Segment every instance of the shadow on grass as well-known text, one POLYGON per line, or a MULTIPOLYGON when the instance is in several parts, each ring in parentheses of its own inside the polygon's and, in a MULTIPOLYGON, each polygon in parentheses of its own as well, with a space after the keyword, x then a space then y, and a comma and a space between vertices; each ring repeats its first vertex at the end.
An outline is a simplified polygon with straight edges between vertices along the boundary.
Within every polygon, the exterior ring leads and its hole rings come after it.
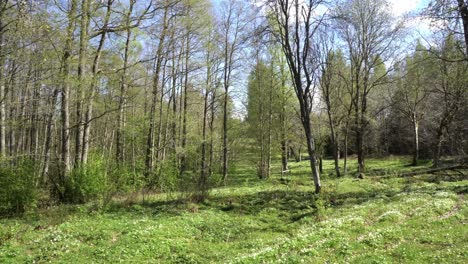
MULTIPOLYGON (((170 198, 165 200, 138 202, 127 204, 120 201, 111 203, 104 209, 104 213, 116 214, 151 215, 155 217, 166 216, 178 216, 188 213, 197 213, 205 210, 222 211, 227 214, 234 215, 247 215, 280 220, 287 222, 294 222, 306 217, 316 216, 318 210, 317 205, 317 199, 321 200, 321 206, 336 208, 358 205, 378 199, 391 200, 397 195, 403 193, 416 193, 432 195, 440 191, 449 191, 459 194, 468 194, 468 185, 438 185, 443 182, 454 182, 468 179, 465 171, 454 171, 438 175, 434 174, 403 178, 397 178, 403 180, 393 185, 390 181, 388 189, 381 189, 365 188, 373 185, 373 181, 386 183, 390 179, 396 178, 379 179, 367 178, 361 183, 357 180, 356 184, 364 189, 341 193, 334 191, 323 192, 319 197, 311 191, 279 189, 266 191, 262 190, 254 193, 244 194, 232 194, 212 195, 203 203, 195 204, 181 198, 170 198), (418 184, 424 182, 433 184, 428 186, 418 184)), ((297 184, 295 178, 293 182, 297 184)))
POLYGON ((427 175, 419 177, 403 178, 403 182, 398 184, 398 188, 388 188, 388 190, 362 190, 343 193, 330 192, 326 192, 318 196, 311 191, 283 190, 260 191, 252 194, 237 194, 218 196, 211 196, 206 202, 198 204, 189 203, 181 199, 177 199, 162 201, 157 201, 142 203, 138 203, 130 207, 125 207, 120 204, 115 204, 106 211, 108 212, 149 213, 155 216, 162 215, 176 216, 189 212, 194 213, 205 210, 217 210, 234 215, 244 215, 272 217, 280 219, 286 222, 294 222, 306 217, 315 216, 317 212, 317 199, 321 199, 327 207, 335 208, 358 205, 378 199, 382 199, 391 201, 396 195, 403 193, 415 193, 433 195, 439 191, 450 191, 459 194, 463 194, 468 193, 468 186, 439 186, 438 183, 443 182, 452 182, 467 179, 460 174, 451 174, 443 177, 435 175, 427 175), (425 186, 418 186, 420 182, 436 183, 435 185, 425 186))
POLYGON ((297 220, 308 215, 313 215, 316 208, 315 203, 317 196, 311 192, 301 191, 274 190, 272 191, 262 191, 252 194, 238 195, 216 196, 211 197, 203 203, 197 204, 189 203, 182 199, 178 199, 163 201, 156 201, 141 203, 137 203, 130 206, 125 206, 121 203, 114 203, 106 209, 106 213, 142 213, 146 214, 151 213, 156 216, 158 215, 175 216, 190 212, 194 213, 204 210, 216 210, 223 211, 228 214, 245 215, 258 215, 263 213, 277 216, 284 219, 297 220))

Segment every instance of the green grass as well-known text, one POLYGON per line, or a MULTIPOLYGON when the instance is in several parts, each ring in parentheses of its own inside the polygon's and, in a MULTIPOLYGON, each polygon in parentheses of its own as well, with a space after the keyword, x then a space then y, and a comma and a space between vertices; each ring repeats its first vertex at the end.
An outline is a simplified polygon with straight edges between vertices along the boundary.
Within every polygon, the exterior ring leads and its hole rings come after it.
MULTIPOLYGON (((118 199, 105 208, 97 210, 94 204, 77 206, 65 205, 15 218, 0 220, 0 263, 58 262, 63 263, 115 262, 188 263, 342 263, 468 263, 468 230, 467 226, 468 206, 465 195, 468 191, 467 171, 450 171, 436 174, 402 178, 377 178, 372 176, 412 170, 407 157, 394 157, 387 159, 370 159, 366 162, 369 169, 365 179, 359 180, 349 177, 337 179, 333 177, 332 161, 324 161, 323 192, 320 196, 314 195, 307 161, 291 164, 291 173, 286 176, 288 181, 281 181, 276 173, 267 181, 259 181, 255 175, 255 169, 246 162, 237 165, 236 172, 231 174, 230 184, 225 187, 213 189, 209 199, 203 204, 184 203, 165 194, 152 195, 144 202, 130 203, 118 199)), ((430 166, 429 162, 422 162, 418 169, 430 166)), ((277 171, 279 164, 275 163, 272 171, 277 171)), ((351 161, 350 168, 355 168, 355 161, 351 161)))

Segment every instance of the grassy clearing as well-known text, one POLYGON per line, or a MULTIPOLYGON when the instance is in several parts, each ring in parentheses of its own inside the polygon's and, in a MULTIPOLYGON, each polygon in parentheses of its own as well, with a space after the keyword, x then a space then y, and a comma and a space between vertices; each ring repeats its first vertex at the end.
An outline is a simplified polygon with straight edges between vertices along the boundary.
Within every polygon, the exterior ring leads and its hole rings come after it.
MULTIPOLYGON (((451 171, 405 178, 372 178, 372 172, 378 174, 414 170, 408 166, 409 158, 394 157, 389 159, 367 160, 370 171, 365 179, 359 180, 349 177, 338 179, 332 177, 333 170, 331 160, 324 163, 323 193, 318 197, 312 194, 313 185, 308 174, 308 162, 291 163, 291 172, 285 181, 274 175, 269 181, 260 181, 255 178, 255 169, 246 164, 238 166, 229 186, 214 189, 209 200, 202 204, 182 203, 163 194, 150 196, 145 203, 130 204, 117 200, 105 208, 96 210, 96 205, 62 206, 46 211, 27 215, 21 218, 0 219, 0 263, 48 262, 77 263, 104 262, 203 263, 313 263, 334 262, 371 263, 433 262, 468 263, 468 230, 467 226, 468 204, 465 196, 468 191, 467 171, 451 171)), ((423 162, 419 169, 430 166, 429 162, 423 162)))

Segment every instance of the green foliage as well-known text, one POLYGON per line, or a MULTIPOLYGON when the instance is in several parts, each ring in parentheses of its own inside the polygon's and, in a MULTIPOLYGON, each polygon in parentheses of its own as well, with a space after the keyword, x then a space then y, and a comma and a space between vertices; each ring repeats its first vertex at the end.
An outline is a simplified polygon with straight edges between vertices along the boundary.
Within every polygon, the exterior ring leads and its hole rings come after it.
POLYGON ((126 164, 117 165, 116 163, 105 158, 97 153, 93 153, 90 157, 87 164, 83 167, 72 170, 65 180, 64 197, 65 201, 72 203, 84 203, 94 201, 107 203, 114 196, 118 194, 128 194, 141 189, 144 185, 148 183, 148 179, 144 179, 142 165, 137 162, 134 167, 126 164))
POLYGON ((97 155, 89 159, 88 163, 82 167, 74 169, 66 178, 64 195, 65 200, 72 203, 83 203, 95 200, 103 200, 109 192, 111 192, 113 185, 109 176, 106 162, 101 157, 97 155))
MULTIPOLYGON (((239 163, 236 172, 230 176, 237 180, 236 185, 213 189, 209 198, 202 204, 185 203, 163 192, 145 197, 145 204, 137 199, 136 204, 129 206, 120 200, 114 200, 105 210, 95 211, 93 204, 75 205, 63 205, 31 218, 0 220, 0 263, 22 262, 42 262, 107 263, 111 262, 206 263, 323 263, 419 263, 438 262, 465 263, 467 258, 466 228, 463 224, 468 216, 468 204, 463 196, 468 190, 468 181, 457 172, 446 172, 442 175, 423 175, 407 178, 376 178, 372 170, 364 180, 358 180, 348 177, 323 179, 323 192, 318 196, 314 195, 307 161, 291 164, 292 173, 288 176, 289 182, 279 181, 279 174, 273 174, 269 181, 257 180, 254 168, 245 163, 239 163)), ((409 158, 400 157, 391 159, 369 159, 368 167, 396 172, 406 171, 409 158)), ((332 161, 326 160, 324 166, 326 173, 333 170, 332 161)), ((274 162, 274 169, 280 165, 274 162)))
POLYGON ((0 214, 11 213, 22 213, 35 207, 38 195, 38 190, 36 186, 37 180, 36 167, 32 161, 27 159, 23 159, 18 161, 13 167, 3 163, 0 167, 0 214))
POLYGON ((180 177, 180 170, 177 164, 178 160, 175 155, 171 155, 164 161, 159 163, 158 166, 159 174, 153 176, 156 177, 154 182, 154 186, 150 187, 157 187, 160 191, 170 193, 179 190, 180 185, 183 185, 184 179, 180 177))

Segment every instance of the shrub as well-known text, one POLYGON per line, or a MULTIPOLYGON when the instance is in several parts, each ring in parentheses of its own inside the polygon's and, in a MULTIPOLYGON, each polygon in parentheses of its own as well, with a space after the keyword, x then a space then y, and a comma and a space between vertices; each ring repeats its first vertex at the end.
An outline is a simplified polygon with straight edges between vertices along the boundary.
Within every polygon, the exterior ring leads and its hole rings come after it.
POLYGON ((130 193, 143 186, 143 174, 133 170, 130 166, 123 164, 119 166, 114 162, 107 160, 98 154, 92 154, 89 159, 86 165, 72 170, 65 180, 65 184, 64 197, 66 202, 75 203, 85 203, 91 201, 101 201, 105 203, 109 202, 114 195, 119 193, 121 194, 130 193))
POLYGON ((94 200, 103 200, 112 189, 112 184, 110 183, 105 163, 102 158, 96 155, 89 159, 88 163, 84 166, 75 169, 65 178, 65 188, 64 197, 67 202, 76 203, 83 203, 94 200))
POLYGON ((19 161, 13 167, 3 163, 0 167, 0 214, 15 213, 22 213, 36 206, 38 191, 36 184, 37 175, 34 173, 37 171, 33 161, 24 159, 19 161))

